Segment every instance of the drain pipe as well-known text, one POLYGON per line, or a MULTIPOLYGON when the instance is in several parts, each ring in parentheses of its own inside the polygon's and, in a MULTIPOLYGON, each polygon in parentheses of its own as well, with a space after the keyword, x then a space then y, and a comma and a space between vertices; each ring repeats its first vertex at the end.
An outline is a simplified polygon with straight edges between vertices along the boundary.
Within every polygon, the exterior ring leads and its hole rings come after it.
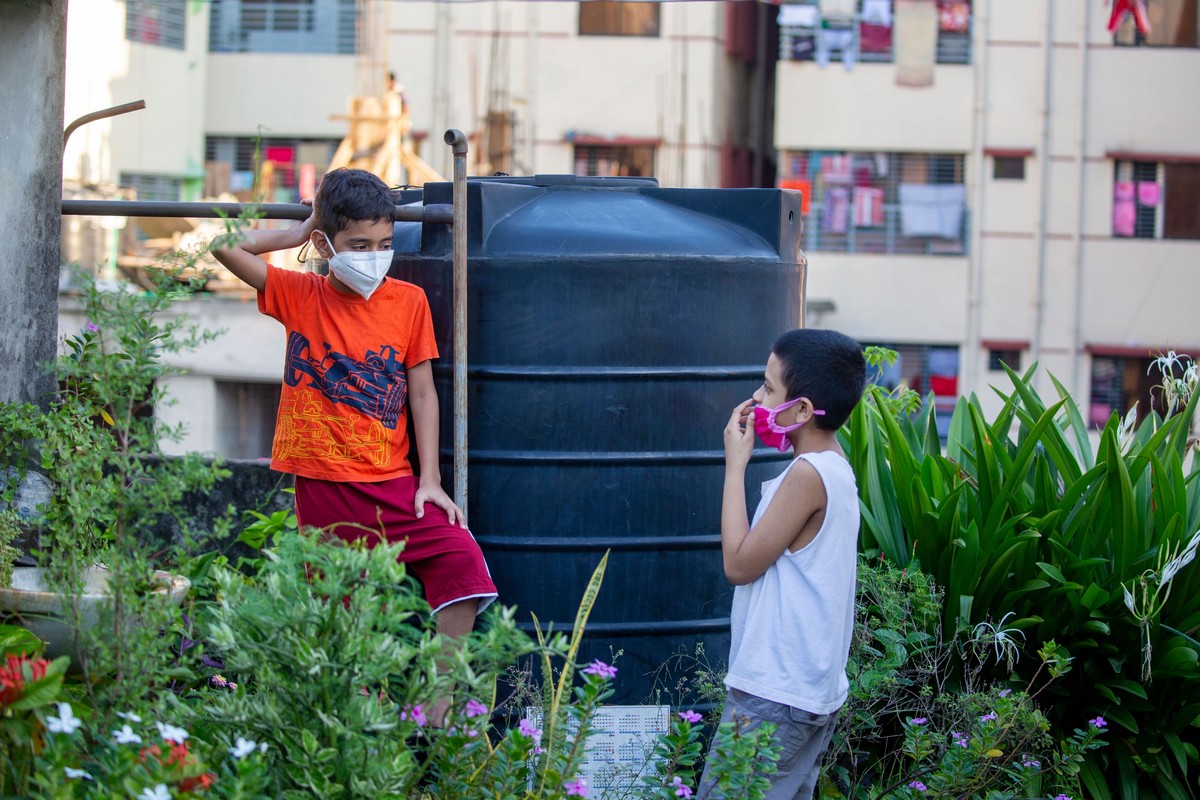
POLYGON ((468 478, 467 451, 467 261, 466 169, 468 146, 466 137, 459 129, 448 129, 444 135, 444 142, 453 149, 453 186, 452 191, 453 225, 453 333, 454 367, 453 377, 454 439, 454 500, 466 517, 467 511, 468 478))
POLYGON ((1083 234, 1085 222, 1087 151, 1088 140, 1087 135, 1089 84, 1089 50, 1092 13, 1091 4, 1084 2, 1080 44, 1080 93, 1079 132, 1075 162, 1077 174, 1077 196, 1073 259, 1074 287, 1070 391, 1073 397, 1083 398, 1081 353, 1083 348, 1083 234))
POLYGON ((977 13, 974 20, 975 86, 975 105, 973 117, 972 168, 975 177, 974 200, 970 250, 968 256, 968 310, 965 346, 962 360, 964 364, 965 392, 976 392, 982 390, 981 366, 983 269, 984 263, 982 230, 985 223, 985 184, 986 158, 984 154, 989 106, 988 46, 991 4, 986 2, 975 6, 977 13))
MULTIPOLYGON (((1047 239, 1050 159, 1051 137, 1051 101, 1053 58, 1053 5, 1047 2, 1045 13, 1045 26, 1043 44, 1043 68, 1042 125, 1039 158, 1039 194, 1038 221, 1036 231, 1036 266, 1032 300, 1034 316, 1031 346, 1031 360, 1040 363, 1044 344, 1045 312, 1045 290, 1047 266, 1047 239)), ((1040 376, 1046 372, 1044 364, 1034 377, 1035 388, 1042 383, 1040 376)))

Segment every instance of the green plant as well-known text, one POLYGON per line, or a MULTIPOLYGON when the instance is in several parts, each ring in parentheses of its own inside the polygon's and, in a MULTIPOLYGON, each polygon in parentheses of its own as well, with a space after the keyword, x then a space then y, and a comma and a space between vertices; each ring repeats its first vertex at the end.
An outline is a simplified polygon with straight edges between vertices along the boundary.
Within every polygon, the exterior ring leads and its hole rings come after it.
POLYGON ((1200 527, 1200 475, 1191 434, 1199 393, 1173 405, 1165 419, 1151 412, 1136 430, 1115 414, 1099 432, 1096 449, 1077 406, 1055 379, 1057 399, 1048 405, 1031 386, 1035 367, 1024 375, 1008 372, 1013 390, 998 393, 1004 405, 989 423, 976 397, 961 398, 954 412, 945 445, 939 440, 931 402, 915 415, 900 413, 882 389, 870 388, 844 430, 844 446, 859 479, 864 551, 898 565, 920 566, 944 593, 942 638, 948 642, 975 629, 1004 633, 1006 645, 983 669, 987 678, 1028 683, 1038 668, 1033 659, 1017 657, 1031 643, 1056 639, 1073 655, 1075 668, 1041 697, 1058 733, 1069 731, 1080 714, 1109 719, 1120 746, 1089 753, 1081 776, 1095 797, 1124 796, 1188 797, 1195 794, 1194 776, 1200 757, 1194 743, 1200 716, 1200 673, 1195 632, 1200 626, 1200 571, 1185 562, 1194 534, 1200 527))

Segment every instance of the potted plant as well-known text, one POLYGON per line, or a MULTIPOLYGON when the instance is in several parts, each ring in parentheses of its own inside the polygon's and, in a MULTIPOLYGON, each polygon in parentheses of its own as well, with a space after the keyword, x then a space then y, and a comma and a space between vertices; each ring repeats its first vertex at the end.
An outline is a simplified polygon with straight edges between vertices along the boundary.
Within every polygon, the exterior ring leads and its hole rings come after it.
POLYGON ((200 284, 181 280, 177 271, 155 273, 150 290, 103 287, 85 273, 76 271, 77 301, 87 323, 80 332, 66 336, 54 369, 59 389, 44 408, 31 404, 0 404, 0 616, 19 623, 49 641, 48 655, 74 652, 77 670, 90 671, 89 665, 122 674, 121 650, 135 625, 168 597, 177 605, 188 591, 187 579, 158 569, 188 528, 181 502, 189 492, 206 491, 224 473, 218 464, 197 455, 163 458, 160 443, 180 438, 181 431, 156 420, 153 410, 167 401, 160 380, 174 371, 163 357, 211 339, 170 308, 174 302, 197 291, 200 284), (78 635, 89 629, 89 647, 76 647, 78 635), (21 541, 24 554, 13 546, 21 541))

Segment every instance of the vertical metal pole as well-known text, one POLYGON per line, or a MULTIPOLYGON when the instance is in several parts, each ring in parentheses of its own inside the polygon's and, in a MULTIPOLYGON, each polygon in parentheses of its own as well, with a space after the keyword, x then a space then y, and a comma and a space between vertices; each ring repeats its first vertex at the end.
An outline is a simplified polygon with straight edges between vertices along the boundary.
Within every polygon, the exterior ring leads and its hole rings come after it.
POLYGON ((467 424, 467 243, 466 181, 467 138, 460 130, 450 128, 444 135, 444 142, 452 147, 453 159, 453 308, 454 314, 453 337, 454 361, 453 384, 454 425, 454 499, 465 515, 468 509, 467 424))

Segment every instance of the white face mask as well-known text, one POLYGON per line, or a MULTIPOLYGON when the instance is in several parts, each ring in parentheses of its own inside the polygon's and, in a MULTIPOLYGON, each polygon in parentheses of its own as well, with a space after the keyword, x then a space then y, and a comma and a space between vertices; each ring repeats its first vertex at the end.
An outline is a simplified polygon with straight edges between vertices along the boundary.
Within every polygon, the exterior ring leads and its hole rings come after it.
POLYGON ((365 299, 369 299, 376 289, 381 285, 391 266, 393 255, 392 250, 352 251, 336 252, 329 237, 323 231, 322 233, 334 254, 328 261, 329 270, 338 280, 365 299))

